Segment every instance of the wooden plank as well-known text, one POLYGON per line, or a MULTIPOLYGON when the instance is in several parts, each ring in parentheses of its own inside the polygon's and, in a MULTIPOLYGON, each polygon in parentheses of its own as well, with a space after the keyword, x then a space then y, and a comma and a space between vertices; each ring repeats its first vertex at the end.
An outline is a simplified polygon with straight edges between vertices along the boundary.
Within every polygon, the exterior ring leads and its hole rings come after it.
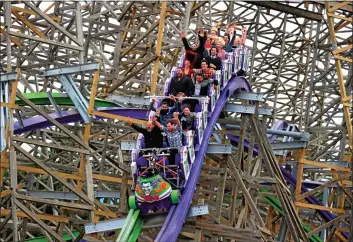
POLYGON ((338 3, 327 9, 327 10, 329 13, 334 12, 334 11, 339 9, 351 3, 352 2, 347 1, 346 2, 342 2, 338 3))
POLYGON ((313 209, 329 211, 335 213, 345 213, 345 210, 343 209, 334 208, 323 206, 318 205, 310 204, 299 202, 295 202, 295 205, 299 207, 309 208, 313 209))
MULTIPOLYGON (((64 223, 68 223, 69 221, 68 217, 50 215, 46 214, 35 213, 36 217, 37 217, 42 220, 58 222, 64 223)), ((3 217, 8 215, 11 214, 11 210, 7 209, 0 209, 0 217, 3 217)), ((19 211, 16 212, 17 217, 22 218, 28 218, 28 215, 23 212, 19 211)))
POLYGON ((84 45, 76 38, 76 37, 72 35, 57 23, 50 18, 38 8, 30 2, 25 1, 24 3, 33 10, 39 15, 43 18, 49 23, 57 29, 64 34, 74 42, 80 46, 84 45))
POLYGON ((352 175, 350 174, 344 174, 344 175, 330 181, 320 186, 315 188, 298 196, 296 196, 296 201, 299 201, 304 199, 309 196, 322 191, 324 188, 332 185, 337 182, 341 181, 341 180, 349 178, 352 175))
POLYGON ((163 40, 162 40, 164 32, 164 29, 166 14, 167 1, 163 0, 165 1, 162 1, 161 8, 160 17, 158 25, 158 32, 156 48, 155 54, 157 57, 157 58, 154 63, 154 67, 152 76, 151 85, 151 94, 154 95, 156 94, 157 81, 161 54, 161 49, 163 40))
POLYGON ((146 121, 143 120, 135 119, 123 116, 112 114, 102 112, 98 111, 92 111, 92 112, 88 114, 90 114, 98 116, 107 118, 114 119, 127 122, 129 120, 133 121, 132 122, 137 124, 146 125, 146 121))
POLYGON ((353 20, 353 18, 348 18, 343 16, 330 13, 327 13, 328 16, 344 20, 348 22, 352 22, 353 20))
POLYGON ((329 168, 334 170, 347 172, 351 172, 351 169, 350 168, 346 168, 339 166, 328 164, 327 164, 320 162, 313 161, 304 159, 304 160, 301 161, 302 164, 307 164, 320 167, 323 168, 329 168))
POLYGON ((336 55, 336 54, 349 50, 353 48, 353 44, 351 44, 342 48, 338 48, 332 51, 332 54, 336 55))
POLYGON ((18 14, 18 12, 14 10, 11 11, 13 15, 15 15, 18 19, 19 20, 21 21, 26 25, 35 33, 40 37, 42 38, 46 38, 46 35, 37 28, 25 18, 22 15, 18 14))
POLYGON ((353 62, 351 58, 344 57, 340 55, 337 55, 337 54, 333 56, 337 59, 351 63, 353 62))
POLYGON ((82 146, 91 152, 93 152, 93 150, 80 138, 75 135, 72 134, 71 131, 70 131, 57 121, 46 113, 41 109, 39 108, 32 102, 26 98, 20 93, 17 93, 17 97, 18 97, 25 103, 29 106, 35 111, 39 114, 41 115, 56 126, 61 130, 67 135, 82 146))
POLYGON ((25 206, 16 199, 15 200, 15 204, 26 214, 33 220, 38 224, 46 231, 57 240, 61 242, 65 242, 61 236, 54 231, 42 221, 33 213, 25 206))
MULTIPOLYGON (((23 46, 22 42, 17 38, 11 36, 10 38, 11 42, 12 42, 19 47, 22 48, 23 46)), ((7 33, 6 30, 5 30, 2 28, 0 28, 0 31, 5 37, 7 33)))
POLYGON ((65 180, 55 174, 55 171, 48 167, 39 160, 31 155, 21 147, 17 144, 12 142, 12 145, 25 156, 48 173, 48 174, 52 176, 59 181, 65 186, 68 188, 78 196, 89 204, 93 205, 93 201, 90 200, 86 195, 81 192, 77 191, 76 188, 75 188, 65 180))
POLYGON ((14 109, 18 109, 19 107, 19 105, 15 104, 8 103, 2 102, 0 102, 0 106, 9 108, 14 109))
POLYGON ((349 217, 349 215, 342 215, 338 217, 337 217, 329 222, 326 223, 321 226, 316 228, 308 233, 307 234, 308 238, 309 237, 315 234, 316 234, 325 229, 342 220, 349 217))
MULTIPOLYGON (((133 71, 132 71, 125 77, 121 80, 119 80, 109 88, 108 93, 110 93, 117 89, 119 87, 127 81, 138 73, 152 62, 158 58, 156 55, 154 55, 147 61, 140 66, 138 67, 133 71)), ((141 57, 143 57, 142 55, 141 57)))
POLYGON ((38 42, 45 43, 50 45, 54 45, 59 46, 65 48, 67 48, 78 51, 83 51, 83 47, 79 46, 76 46, 62 42, 57 41, 53 40, 45 39, 39 37, 28 35, 21 33, 13 31, 9 31, 9 34, 13 36, 16 36, 21 38, 28 39, 38 42))
POLYGON ((41 142, 37 140, 32 139, 28 139, 19 137, 13 137, 13 140, 16 141, 29 144, 34 144, 38 146, 50 147, 51 148, 64 150, 73 152, 86 154, 90 154, 90 152, 86 150, 82 149, 74 148, 67 146, 60 145, 53 143, 47 143, 41 142))
MULTIPOLYGON (((33 173, 45 175, 49 175, 49 173, 42 169, 28 166, 22 166, 18 165, 17 168, 18 171, 24 171, 28 173, 33 173)), ((92 177, 97 180, 105 181, 110 182, 121 184, 122 182, 122 178, 115 177, 98 174, 93 174, 92 177)), ((76 180, 78 181, 83 179, 80 176, 73 174, 59 172, 55 171, 56 175, 62 178, 76 180)), ((8 163, 1 163, 1 167, 5 168, 9 167, 8 163)), ((128 184, 131 185, 133 184, 133 180, 128 180, 128 184)))
POLYGON ((52 204, 52 205, 65 207, 81 209, 82 210, 86 210, 90 211, 93 210, 93 206, 92 206, 81 204, 74 203, 64 202, 48 199, 37 198, 29 196, 17 194, 15 196, 17 200, 18 199, 35 202, 45 204, 52 204))

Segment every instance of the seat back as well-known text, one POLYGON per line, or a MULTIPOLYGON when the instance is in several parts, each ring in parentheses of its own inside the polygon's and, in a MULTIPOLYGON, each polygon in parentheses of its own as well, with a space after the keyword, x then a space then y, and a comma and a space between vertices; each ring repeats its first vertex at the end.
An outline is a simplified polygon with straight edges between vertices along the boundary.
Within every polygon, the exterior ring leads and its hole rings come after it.
MULTIPOLYGON (((180 164, 182 168, 182 170, 185 180, 187 181, 189 177, 191 168, 189 164, 188 154, 188 150, 186 146, 183 146, 180 150, 180 155, 181 159, 180 164)), ((185 181, 185 186, 186 184, 186 182, 185 181)))
POLYGON ((170 88, 171 78, 167 78, 165 83, 164 90, 164 95, 167 96, 168 96, 169 92, 170 92, 170 88))

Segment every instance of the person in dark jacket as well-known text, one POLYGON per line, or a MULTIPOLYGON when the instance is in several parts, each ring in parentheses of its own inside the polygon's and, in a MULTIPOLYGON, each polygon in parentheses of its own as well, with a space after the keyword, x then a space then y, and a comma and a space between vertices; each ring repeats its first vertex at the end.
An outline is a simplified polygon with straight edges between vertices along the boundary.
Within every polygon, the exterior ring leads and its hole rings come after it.
POLYGON ((152 123, 154 122, 150 122, 150 121, 146 123, 146 128, 143 128, 137 125, 132 123, 131 119, 128 120, 128 125, 129 125, 138 132, 143 134, 144 136, 145 147, 148 148, 162 148, 163 146, 163 138, 161 130, 152 123))
POLYGON ((187 106, 185 106, 182 113, 178 114, 179 119, 181 122, 182 130, 185 131, 194 130, 193 126, 194 122, 194 115, 190 112, 190 108, 187 106))
POLYGON ((172 78, 170 84, 170 89, 169 93, 170 95, 181 96, 188 96, 191 94, 193 86, 192 80, 188 76, 184 75, 184 72, 182 68, 180 67, 178 67, 177 71, 177 75, 172 78))
POLYGON ((204 77, 201 71, 196 74, 196 82, 194 86, 195 86, 193 94, 196 96, 207 96, 208 94, 209 85, 214 84, 216 88, 217 84, 218 86, 218 81, 216 80, 205 78, 204 77))
POLYGON ((188 59, 193 62, 192 64, 193 68, 198 69, 201 67, 201 61, 204 57, 205 43, 206 40, 204 30, 200 28, 198 36, 199 40, 199 44, 198 45, 194 44, 190 47, 186 38, 185 37, 185 33, 183 32, 181 33, 181 37, 186 51, 187 53, 186 58, 190 58, 192 59, 188 59), (196 58, 194 58, 194 55, 190 53, 192 52, 197 54, 196 58))
POLYGON ((209 65, 209 67, 215 69, 215 70, 219 70, 221 69, 222 61, 217 55, 217 49, 216 47, 212 47, 211 50, 211 56, 210 56, 205 59, 208 61, 209 65))

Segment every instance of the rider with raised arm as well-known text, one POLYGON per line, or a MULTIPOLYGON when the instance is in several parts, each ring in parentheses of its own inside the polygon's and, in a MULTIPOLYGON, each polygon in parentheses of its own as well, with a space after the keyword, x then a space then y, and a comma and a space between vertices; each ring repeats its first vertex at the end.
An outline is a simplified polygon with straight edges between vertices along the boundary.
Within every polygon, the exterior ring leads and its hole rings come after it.
MULTIPOLYGON (((170 100, 174 102, 174 106, 173 107, 169 107, 169 105, 168 101, 163 101, 160 109, 158 110, 160 123, 165 126, 167 121, 168 120, 172 118, 173 113, 178 111, 179 109, 179 105, 174 96, 170 96, 170 100)), ((150 110, 157 112, 157 109, 154 107, 155 99, 152 99, 152 101, 150 105, 150 110)))
POLYGON ((143 134, 144 136, 145 147, 148 148, 162 148, 163 146, 163 138, 161 130, 157 127, 156 127, 152 121, 147 122, 146 124, 146 128, 143 128, 133 123, 132 122, 130 118, 127 122, 129 126, 130 126, 138 132, 143 134))
MULTIPOLYGON (((173 119, 169 119, 166 123, 166 126, 164 126, 158 122, 156 118, 154 116, 152 119, 155 126, 159 128, 166 133, 167 139, 170 147, 179 149, 178 148, 182 147, 182 135, 180 122, 177 113, 173 113, 173 119)), ((169 158, 169 162, 170 166, 175 164, 175 156, 177 153, 177 151, 171 149, 169 158)))

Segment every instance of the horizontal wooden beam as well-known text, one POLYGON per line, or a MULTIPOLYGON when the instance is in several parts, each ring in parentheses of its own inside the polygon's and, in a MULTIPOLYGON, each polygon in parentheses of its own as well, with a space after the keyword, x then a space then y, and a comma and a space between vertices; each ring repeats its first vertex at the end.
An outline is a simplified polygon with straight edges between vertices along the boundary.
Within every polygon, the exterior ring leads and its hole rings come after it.
MULTIPOLYGON (((111 182, 119 184, 122 183, 122 178, 115 177, 98 174, 93 174, 93 179, 94 179, 102 181, 111 182)), ((28 166, 22 166, 18 165, 17 168, 18 171, 24 171, 28 173, 33 173, 45 175, 49 175, 45 170, 28 166)), ((80 176, 73 174, 66 173, 54 171, 56 175, 62 178, 76 180, 83 180, 80 176)), ((9 168, 9 167, 8 163, 1 163, 1 167, 5 168, 9 168)), ((127 184, 133 184, 133 180, 129 180, 127 184)))
POLYGON ((347 168, 339 166, 328 164, 323 163, 325 162, 319 162, 308 160, 304 160, 300 161, 301 163, 306 164, 307 164, 320 167, 323 168, 327 168, 339 171, 350 172, 351 172, 351 169, 349 168, 347 168))
POLYGON ((295 202, 295 206, 300 207, 309 208, 318 210, 322 210, 329 211, 335 213, 343 213, 341 214, 345 213, 345 210, 343 209, 334 208, 323 206, 311 204, 299 202, 295 202))
POLYGON ((245 1, 248 3, 279 11, 280 12, 291 14, 297 17, 303 17, 303 18, 321 22, 323 18, 321 14, 291 6, 275 2, 269 1, 245 1))
POLYGON ((37 140, 32 139, 28 139, 19 137, 13 137, 14 142, 15 141, 24 143, 29 144, 33 144, 38 146, 42 146, 51 148, 63 150, 73 152, 85 154, 89 154, 91 153, 87 150, 77 148, 73 148, 68 146, 59 145, 54 143, 49 143, 41 142, 37 140))
MULTIPOLYGON (((48 221, 60 222, 64 223, 68 223, 69 221, 68 217, 50 215, 46 214, 35 213, 36 216, 40 219, 48 221)), ((4 217, 10 214, 11 214, 12 211, 8 209, 0 209, 0 217, 4 217)), ((24 218, 28 218, 28 216, 23 212, 17 211, 16 213, 17 217, 24 218)))
POLYGON ((93 115, 107 118, 112 119, 114 119, 127 122, 127 121, 131 119, 132 122, 138 124, 145 125, 146 123, 146 121, 144 120, 136 119, 123 116, 108 113, 96 111, 93 110, 90 114, 93 115))
POLYGON ((94 210, 93 206, 91 206, 83 204, 72 203, 59 201, 48 199, 39 198, 23 195, 17 194, 14 196, 18 199, 44 204, 51 204, 51 205, 64 207, 80 209, 81 210, 86 210, 90 211, 94 210))

